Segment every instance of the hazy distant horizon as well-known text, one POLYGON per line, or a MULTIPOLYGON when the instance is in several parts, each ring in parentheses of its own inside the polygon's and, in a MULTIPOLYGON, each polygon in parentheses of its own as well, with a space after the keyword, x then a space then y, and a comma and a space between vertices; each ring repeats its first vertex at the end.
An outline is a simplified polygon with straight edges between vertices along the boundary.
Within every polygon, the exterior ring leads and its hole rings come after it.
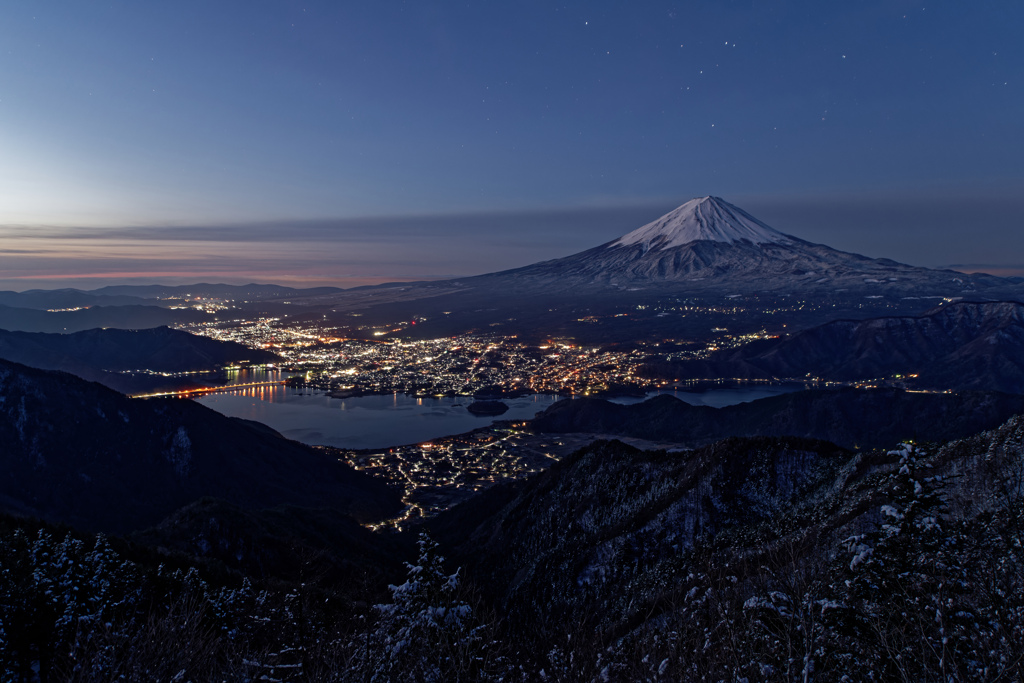
MULTIPOLYGON (((678 205, 665 200, 622 206, 335 219, 104 228, 84 227, 0 226, 0 288, 11 290, 73 288, 92 289, 111 284, 271 283, 300 287, 323 286, 351 287, 396 282, 448 279, 508 269, 575 253, 604 243, 653 220, 678 205)), ((933 268, 1024 276, 1024 193, 933 192, 790 197, 723 197, 782 232, 843 250, 933 268)))

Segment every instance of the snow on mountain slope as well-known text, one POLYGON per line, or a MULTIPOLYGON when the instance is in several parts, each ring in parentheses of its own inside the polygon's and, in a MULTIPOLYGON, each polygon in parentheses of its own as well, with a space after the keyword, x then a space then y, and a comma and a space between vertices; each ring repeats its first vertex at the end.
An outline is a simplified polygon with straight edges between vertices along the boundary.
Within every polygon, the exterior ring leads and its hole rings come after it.
POLYGON ((652 250, 663 250, 704 240, 731 244, 745 240, 755 244, 775 243, 792 244, 796 239, 775 230, 737 207, 717 197, 707 196, 690 200, 664 216, 625 235, 608 246, 619 247, 641 244, 652 250))

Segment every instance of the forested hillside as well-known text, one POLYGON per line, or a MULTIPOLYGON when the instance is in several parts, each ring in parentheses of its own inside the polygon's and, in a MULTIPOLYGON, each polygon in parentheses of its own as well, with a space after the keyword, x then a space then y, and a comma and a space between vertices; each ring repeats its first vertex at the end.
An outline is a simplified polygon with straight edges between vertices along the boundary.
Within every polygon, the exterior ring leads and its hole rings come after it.
POLYGON ((326 568, 314 534, 294 547, 289 570, 270 575, 225 557, 218 521, 233 513, 213 506, 196 510, 191 528, 171 549, 139 533, 129 543, 6 518, 0 553, 4 591, 0 613, 7 644, 2 656, 8 679, 51 680, 141 679, 218 680, 446 680, 657 681, 696 680, 1017 680, 1022 675, 1019 654, 1024 644, 1024 418, 1014 418, 995 430, 942 446, 916 443, 894 449, 853 453, 822 441, 788 438, 730 439, 687 453, 643 452, 614 441, 595 443, 528 480, 492 489, 404 536, 365 541, 361 557, 377 559, 344 577, 326 568))

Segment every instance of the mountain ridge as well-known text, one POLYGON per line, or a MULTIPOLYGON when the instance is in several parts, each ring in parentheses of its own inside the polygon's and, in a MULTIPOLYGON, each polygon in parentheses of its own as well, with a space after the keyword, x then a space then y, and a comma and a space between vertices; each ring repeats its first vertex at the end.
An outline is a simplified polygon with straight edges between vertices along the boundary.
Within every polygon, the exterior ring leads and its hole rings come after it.
POLYGON ((647 365, 644 372, 692 378, 733 377, 753 379, 802 378, 807 376, 834 381, 868 381, 902 375, 900 382, 909 387, 933 390, 989 390, 1024 394, 1024 303, 1017 301, 973 302, 960 301, 934 308, 915 316, 888 316, 863 320, 838 319, 773 340, 759 341, 735 350, 718 351, 706 360, 647 365))
POLYGON ((45 370, 61 370, 125 393, 149 392, 166 387, 184 388, 195 385, 193 380, 169 378, 151 374, 125 374, 131 371, 145 371, 163 373, 181 373, 191 371, 210 371, 232 362, 269 363, 279 361, 280 357, 266 350, 249 348, 236 342, 221 341, 162 326, 143 330, 105 329, 98 328, 65 334, 0 330, 0 358, 45 370))
POLYGON ((1024 396, 993 392, 917 393, 896 389, 860 389, 845 388, 800 391, 719 408, 691 405, 669 394, 659 395, 637 404, 623 405, 596 398, 562 399, 538 414, 530 423, 533 430, 544 433, 588 433, 612 436, 627 436, 699 447, 721 439, 736 437, 789 437, 825 440, 850 449, 892 447, 901 440, 922 438, 940 442, 964 437, 995 426, 1024 410, 1024 396))

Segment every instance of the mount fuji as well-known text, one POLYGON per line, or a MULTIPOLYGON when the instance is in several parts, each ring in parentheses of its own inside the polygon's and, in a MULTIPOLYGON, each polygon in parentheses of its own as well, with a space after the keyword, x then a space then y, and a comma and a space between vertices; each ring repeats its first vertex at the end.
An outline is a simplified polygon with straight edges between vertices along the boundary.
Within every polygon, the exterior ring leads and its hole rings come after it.
POLYGON ((489 278, 510 278, 525 281, 560 281, 562 286, 648 287, 683 285, 690 292, 730 291, 735 293, 825 290, 868 290, 870 296, 898 290, 907 295, 938 289, 951 296, 1009 285, 1003 278, 910 266, 888 259, 878 259, 841 251, 780 232, 723 199, 709 196, 690 200, 664 216, 603 245, 570 256, 499 273, 460 280, 466 283, 489 278))
POLYGON ((944 299, 1021 300, 1024 286, 1012 279, 926 268, 845 252, 778 231, 738 207, 714 196, 694 198, 667 214, 620 237, 583 252, 506 271, 442 281, 383 285, 356 289, 308 300, 307 304, 329 307, 317 314, 340 320, 356 311, 363 325, 420 318, 414 334, 439 336, 473 330, 523 334, 544 333, 600 340, 667 337, 725 326, 731 331, 817 325, 840 316, 855 319, 897 314, 921 314, 944 299), (702 311, 694 317, 693 305, 702 311))

